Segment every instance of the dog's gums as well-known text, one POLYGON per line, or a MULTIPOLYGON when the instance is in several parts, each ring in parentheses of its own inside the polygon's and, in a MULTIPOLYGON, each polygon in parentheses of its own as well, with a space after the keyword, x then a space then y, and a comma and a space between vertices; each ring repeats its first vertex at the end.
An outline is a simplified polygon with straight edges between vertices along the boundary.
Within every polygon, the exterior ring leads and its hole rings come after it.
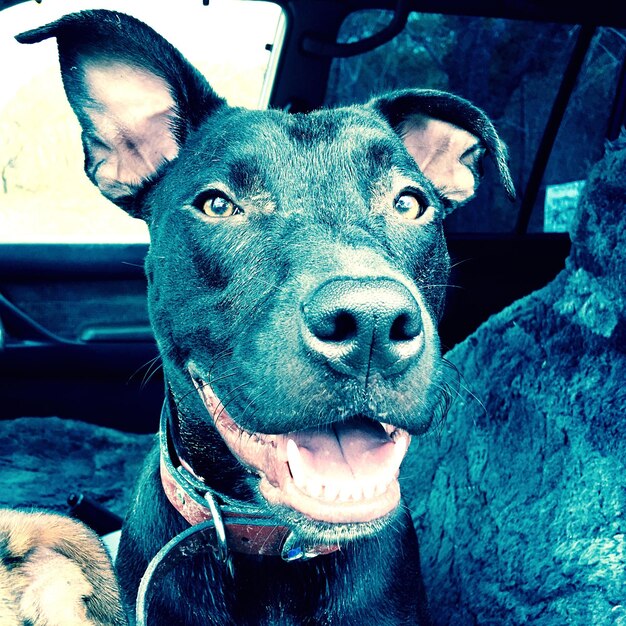
POLYGON ((271 504, 286 506, 314 520, 329 523, 362 523, 374 521, 392 512, 400 502, 400 491, 398 481, 399 468, 408 448, 410 437, 404 430, 363 418, 357 418, 320 428, 312 428, 289 433, 268 435, 248 432, 239 426, 229 415, 208 383, 192 375, 193 381, 219 433, 238 460, 260 476, 260 493, 271 504))

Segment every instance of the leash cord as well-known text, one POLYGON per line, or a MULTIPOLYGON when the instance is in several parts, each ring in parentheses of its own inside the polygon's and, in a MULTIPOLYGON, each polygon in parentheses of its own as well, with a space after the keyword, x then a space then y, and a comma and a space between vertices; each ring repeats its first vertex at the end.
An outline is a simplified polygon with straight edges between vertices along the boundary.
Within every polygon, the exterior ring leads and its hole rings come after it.
POLYGON ((208 520, 198 525, 193 526, 178 534, 159 550, 150 562, 140 581, 135 608, 135 614, 136 626, 148 626, 148 612, 159 582, 177 565, 183 561, 186 557, 211 551, 215 552, 213 541, 216 530, 213 520, 208 520))

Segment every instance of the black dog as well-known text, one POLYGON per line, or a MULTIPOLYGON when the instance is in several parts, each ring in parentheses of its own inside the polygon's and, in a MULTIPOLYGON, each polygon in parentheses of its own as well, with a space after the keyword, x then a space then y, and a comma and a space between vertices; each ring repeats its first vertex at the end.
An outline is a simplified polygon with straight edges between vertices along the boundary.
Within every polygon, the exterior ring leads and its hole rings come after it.
POLYGON ((505 150, 487 117, 466 101, 443 92, 403 90, 363 105, 294 116, 280 111, 250 111, 229 107, 172 46, 136 19, 107 11, 74 14, 17 38, 26 44, 57 37, 65 89, 82 127, 87 174, 106 197, 149 224, 152 242, 146 261, 151 319, 162 357, 167 389, 160 448, 149 458, 125 524, 116 567, 127 605, 132 608, 143 573, 154 556, 171 538, 183 533, 151 566, 160 584, 143 598, 151 599, 150 625, 247 624, 427 624, 428 616, 420 580, 417 542, 409 514, 401 507, 398 470, 411 435, 423 433, 448 402, 436 330, 450 265, 441 227, 445 214, 475 194, 483 153, 494 156, 504 186, 513 194, 505 150), (187 542, 190 525, 215 529, 187 542))

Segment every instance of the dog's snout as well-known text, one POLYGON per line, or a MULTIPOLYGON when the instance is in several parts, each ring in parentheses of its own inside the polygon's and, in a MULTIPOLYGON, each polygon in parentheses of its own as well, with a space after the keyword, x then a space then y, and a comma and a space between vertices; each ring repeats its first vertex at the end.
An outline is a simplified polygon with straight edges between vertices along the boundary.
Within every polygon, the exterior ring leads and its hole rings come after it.
POLYGON ((375 371, 387 376, 403 372, 420 353, 424 342, 422 318, 419 304, 409 289, 396 280, 385 278, 340 278, 327 281, 317 288, 302 305, 302 335, 307 348, 327 361, 332 368, 341 373, 353 376, 359 376, 375 371))

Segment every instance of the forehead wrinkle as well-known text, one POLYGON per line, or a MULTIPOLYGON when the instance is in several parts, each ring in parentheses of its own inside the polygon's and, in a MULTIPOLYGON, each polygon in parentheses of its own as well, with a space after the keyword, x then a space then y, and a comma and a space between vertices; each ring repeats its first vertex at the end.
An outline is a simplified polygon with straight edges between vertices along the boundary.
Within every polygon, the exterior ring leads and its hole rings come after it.
POLYGON ((368 209, 372 201, 372 183, 386 173, 398 155, 399 142, 395 146, 392 135, 373 120, 350 112, 338 118, 325 112, 311 116, 289 117, 279 112, 271 117, 254 116, 239 119, 240 126, 246 129, 237 133, 228 123, 230 137, 221 136, 224 140, 233 139, 239 146, 235 157, 224 171, 232 182, 234 190, 251 198, 270 199, 277 210, 312 212, 317 210, 350 216, 357 208, 368 209))
POLYGON ((341 118, 336 126, 337 132, 331 135, 319 136, 316 141, 299 141, 292 136, 290 143, 294 154, 290 162, 301 164, 294 190, 299 190, 301 196, 308 195, 320 212, 330 209, 336 220, 358 219, 358 215, 370 211, 373 201, 373 183, 388 172, 398 147, 389 137, 389 133, 359 117, 352 115, 341 118))
POLYGON ((252 155, 246 155, 242 156, 237 156, 227 163, 226 175, 231 186, 234 192, 240 195, 254 193, 266 186, 262 183, 265 178, 259 163, 259 160, 252 155))

